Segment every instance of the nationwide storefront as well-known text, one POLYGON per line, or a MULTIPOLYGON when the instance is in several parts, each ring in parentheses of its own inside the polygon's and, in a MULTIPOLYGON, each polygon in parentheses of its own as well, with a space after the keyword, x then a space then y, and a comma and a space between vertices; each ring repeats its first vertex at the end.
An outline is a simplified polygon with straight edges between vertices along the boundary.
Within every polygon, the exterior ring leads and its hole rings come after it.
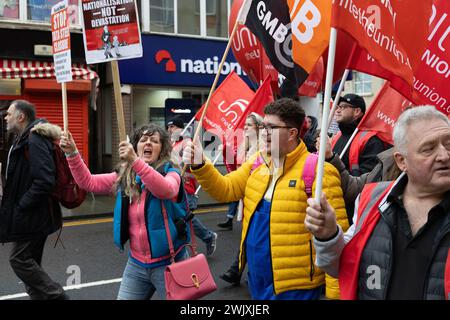
MULTIPOLYGON (((226 41, 176 37, 172 36, 150 35, 142 35, 144 55, 141 59, 124 60, 120 61, 120 75, 122 84, 127 84, 131 86, 133 126, 138 126, 150 122, 165 124, 166 118, 174 114, 179 114, 188 122, 206 100, 213 82, 227 44, 226 41)), ((222 71, 219 83, 232 71, 241 76, 252 89, 253 85, 243 71, 230 50, 222 71)))

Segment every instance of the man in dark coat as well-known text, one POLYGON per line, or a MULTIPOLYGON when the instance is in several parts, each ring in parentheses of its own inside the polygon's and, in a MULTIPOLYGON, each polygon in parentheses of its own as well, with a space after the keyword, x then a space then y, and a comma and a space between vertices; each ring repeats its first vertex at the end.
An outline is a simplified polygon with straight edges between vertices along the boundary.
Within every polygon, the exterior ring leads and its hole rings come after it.
POLYGON ((51 279, 41 267, 43 252, 47 236, 61 228, 62 224, 60 207, 58 202, 50 197, 56 182, 56 171, 53 156, 53 146, 51 141, 46 137, 32 130, 35 126, 44 121, 35 119, 35 106, 25 100, 17 100, 12 102, 5 117, 7 124, 7 130, 14 133, 16 137, 9 152, 6 170, 6 182, 0 212, 0 242, 13 242, 10 258, 11 267, 19 278, 24 282, 27 292, 32 299, 63 299, 67 298, 62 287, 51 279))
MULTIPOLYGON (((350 146, 344 154, 342 160, 350 174, 354 176, 359 176, 372 170, 377 163, 377 155, 386 149, 386 145, 376 136, 375 132, 369 131, 359 131, 352 141, 350 146)), ((355 94, 348 94, 340 98, 336 111, 335 117, 339 125, 340 133, 333 138, 333 152, 339 155, 341 154, 364 115, 366 111, 366 107, 364 99, 360 96, 355 94)))

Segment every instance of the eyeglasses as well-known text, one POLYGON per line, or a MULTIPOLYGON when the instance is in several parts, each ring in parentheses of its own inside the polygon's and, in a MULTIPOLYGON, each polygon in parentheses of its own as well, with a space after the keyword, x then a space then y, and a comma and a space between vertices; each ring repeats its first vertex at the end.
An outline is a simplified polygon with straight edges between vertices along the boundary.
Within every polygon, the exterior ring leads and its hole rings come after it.
POLYGON ((290 129, 294 127, 289 126, 285 126, 269 125, 265 125, 263 124, 258 126, 259 130, 266 130, 268 134, 269 133, 272 133, 274 129, 278 129, 285 128, 290 129))
POLYGON ((349 104, 344 103, 340 103, 342 104, 337 105, 337 109, 342 109, 353 108, 353 106, 349 104))

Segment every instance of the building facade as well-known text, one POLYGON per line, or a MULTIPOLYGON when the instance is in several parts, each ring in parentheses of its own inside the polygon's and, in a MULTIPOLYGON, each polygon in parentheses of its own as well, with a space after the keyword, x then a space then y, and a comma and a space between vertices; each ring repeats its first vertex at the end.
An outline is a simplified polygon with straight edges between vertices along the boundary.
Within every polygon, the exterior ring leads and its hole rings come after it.
MULTIPOLYGON (((168 117, 174 114, 180 114, 188 121, 206 100, 226 46, 228 37, 228 21, 232 0, 137 0, 142 35, 143 57, 138 59, 123 60, 119 62, 122 95, 127 133, 144 123, 155 122, 164 125, 168 117)), ((13 99, 28 99, 36 104, 38 116, 62 125, 62 107, 60 89, 53 76, 51 48, 50 9, 59 0, 0 0, 0 38, 6 43, 0 50, 0 112, 4 113, 13 99)), ((71 42, 74 82, 68 85, 69 109, 69 126, 85 158, 94 172, 104 172, 113 169, 118 161, 116 147, 119 142, 110 64, 85 65, 85 58, 78 0, 68 0, 71 26, 71 42)), ((358 73, 354 73, 351 81, 346 81, 345 92, 355 92, 361 94, 369 106, 382 84, 382 80, 358 73)), ((218 84, 232 71, 238 73, 253 90, 257 88, 250 82, 230 51, 218 84)), ((307 113, 321 118, 320 98, 300 98, 307 113)), ((3 121, 0 142, 0 161, 4 161, 9 145, 3 121)))

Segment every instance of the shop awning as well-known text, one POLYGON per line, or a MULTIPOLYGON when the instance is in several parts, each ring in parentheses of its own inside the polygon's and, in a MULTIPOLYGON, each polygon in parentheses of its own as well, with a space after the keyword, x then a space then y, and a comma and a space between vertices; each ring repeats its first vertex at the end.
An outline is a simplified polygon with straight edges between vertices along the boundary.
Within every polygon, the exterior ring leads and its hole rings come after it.
MULTIPOLYGON (((26 60, 0 59, 0 79, 34 78, 55 78, 54 66, 53 62, 34 61, 26 60)), ((99 77, 94 71, 89 69, 87 65, 73 62, 72 67, 73 80, 92 80, 99 77)))

